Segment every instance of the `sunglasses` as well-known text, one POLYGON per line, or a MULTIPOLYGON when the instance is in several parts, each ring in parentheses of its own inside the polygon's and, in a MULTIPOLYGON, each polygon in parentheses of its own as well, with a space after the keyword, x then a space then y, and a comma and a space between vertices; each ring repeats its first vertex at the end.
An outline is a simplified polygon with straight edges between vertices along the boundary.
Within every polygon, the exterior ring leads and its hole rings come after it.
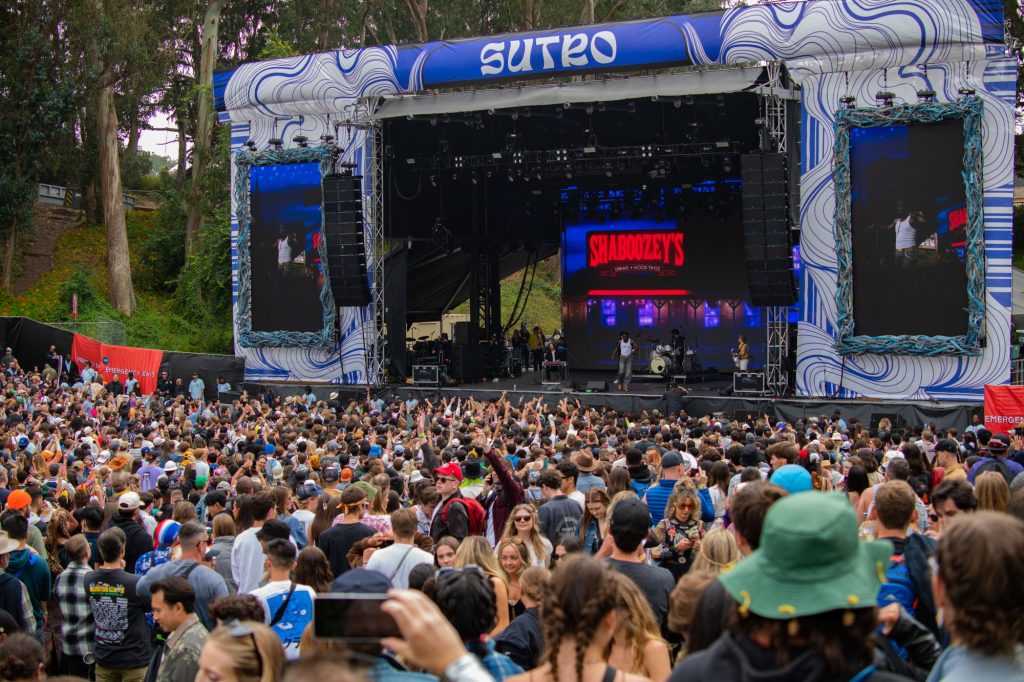
POLYGON ((521 516, 515 516, 514 519, 516 522, 525 521, 531 521, 533 517, 529 515, 525 515, 521 516))

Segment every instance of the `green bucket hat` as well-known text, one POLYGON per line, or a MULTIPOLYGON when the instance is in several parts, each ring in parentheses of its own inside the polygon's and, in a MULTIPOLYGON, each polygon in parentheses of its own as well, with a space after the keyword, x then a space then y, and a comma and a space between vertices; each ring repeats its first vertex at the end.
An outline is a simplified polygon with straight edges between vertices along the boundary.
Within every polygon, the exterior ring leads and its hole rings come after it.
POLYGON ((352 484, 352 487, 362 490, 365 493, 367 500, 372 502, 378 492, 376 487, 365 481, 358 481, 352 484))
POLYGON ((859 540, 858 525, 853 507, 842 493, 811 493, 785 497, 771 506, 765 518, 759 549, 737 564, 734 569, 720 576, 721 584, 738 603, 741 614, 746 610, 764 618, 786 620, 836 610, 874 606, 892 551, 892 545, 887 541, 863 542, 859 540))

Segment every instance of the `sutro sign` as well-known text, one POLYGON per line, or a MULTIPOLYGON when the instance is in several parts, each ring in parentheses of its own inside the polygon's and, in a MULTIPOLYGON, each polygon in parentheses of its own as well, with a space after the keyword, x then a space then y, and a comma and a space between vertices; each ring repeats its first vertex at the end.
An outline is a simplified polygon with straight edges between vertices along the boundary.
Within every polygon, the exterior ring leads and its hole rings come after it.
POLYGON ((480 53, 481 75, 489 76, 549 70, 602 65, 608 65, 614 62, 618 51, 616 37, 611 30, 602 30, 590 35, 583 33, 571 33, 485 43, 480 53), (535 55, 539 55, 540 64, 535 64, 535 55))

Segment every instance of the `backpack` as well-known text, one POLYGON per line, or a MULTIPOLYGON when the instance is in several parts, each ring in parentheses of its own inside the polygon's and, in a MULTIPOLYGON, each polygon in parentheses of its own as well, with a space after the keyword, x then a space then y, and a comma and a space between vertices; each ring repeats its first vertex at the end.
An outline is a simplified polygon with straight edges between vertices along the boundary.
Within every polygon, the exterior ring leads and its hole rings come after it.
POLYGON ((911 617, 915 615, 918 600, 916 595, 913 581, 906 563, 904 555, 891 555, 889 566, 885 573, 886 582, 882 584, 879 590, 877 602, 881 608, 893 602, 899 602, 911 617))
POLYGON ((476 499, 461 497, 457 497, 447 502, 441 510, 441 520, 447 526, 447 516, 449 507, 455 503, 459 503, 463 505, 468 519, 468 531, 470 535, 481 535, 484 533, 486 524, 486 513, 483 507, 476 499))
POLYGON ((987 461, 983 461, 977 465, 975 477, 975 482, 979 474, 989 471, 996 471, 1002 475, 1007 482, 1008 485, 1011 484, 1014 478, 1014 473, 1002 458, 987 458, 987 461))

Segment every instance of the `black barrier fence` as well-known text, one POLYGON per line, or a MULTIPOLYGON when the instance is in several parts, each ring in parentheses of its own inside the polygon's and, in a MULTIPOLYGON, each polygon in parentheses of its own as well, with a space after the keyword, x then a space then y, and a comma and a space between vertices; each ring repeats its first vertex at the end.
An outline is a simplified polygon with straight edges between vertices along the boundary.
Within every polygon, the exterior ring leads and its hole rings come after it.
MULTIPOLYGON (((74 336, 73 332, 55 327, 23 317, 0 317, 0 346, 11 347, 13 355, 24 369, 42 368, 46 360, 49 347, 55 345, 59 354, 66 356, 70 355, 74 336)), ((186 387, 193 373, 198 372, 206 387, 205 394, 207 399, 217 398, 216 379, 221 376, 236 389, 244 382, 245 360, 236 356, 201 354, 172 351, 162 351, 161 371, 167 371, 171 379, 182 378, 186 387)))

